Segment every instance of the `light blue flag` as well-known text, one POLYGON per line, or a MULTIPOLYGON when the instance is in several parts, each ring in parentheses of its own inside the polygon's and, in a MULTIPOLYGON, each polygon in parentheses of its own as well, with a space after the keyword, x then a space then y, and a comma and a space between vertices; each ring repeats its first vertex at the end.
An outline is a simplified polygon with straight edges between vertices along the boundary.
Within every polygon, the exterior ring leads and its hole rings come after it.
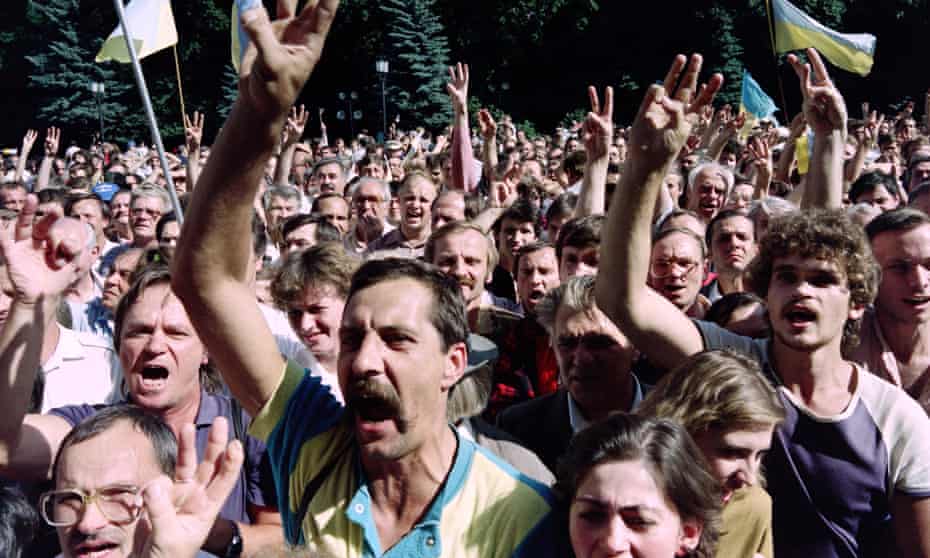
POLYGON ((748 71, 744 69, 742 79, 741 102, 741 112, 746 112, 760 119, 771 117, 778 109, 772 98, 765 93, 757 82, 752 77, 748 71))

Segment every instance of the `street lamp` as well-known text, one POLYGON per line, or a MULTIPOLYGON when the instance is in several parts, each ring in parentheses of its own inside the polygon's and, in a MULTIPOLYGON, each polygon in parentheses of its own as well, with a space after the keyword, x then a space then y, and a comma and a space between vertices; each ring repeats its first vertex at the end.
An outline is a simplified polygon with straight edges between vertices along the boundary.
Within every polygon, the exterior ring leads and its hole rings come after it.
POLYGON ((384 140, 387 141, 387 126, 386 103, 386 81, 389 70, 389 63, 386 59, 380 58, 375 63, 375 69, 380 79, 381 83, 382 110, 383 122, 383 132, 384 140))
POLYGON ((354 121, 362 119, 362 111, 357 110, 353 112, 352 104, 359 99, 357 92, 353 91, 347 94, 343 92, 338 93, 338 99, 347 102, 348 112, 343 111, 341 110, 337 112, 337 119, 340 120, 348 119, 350 128, 350 134, 353 139, 355 137, 354 130, 354 121))
POLYGON ((102 98, 105 92, 105 84, 101 82, 91 82, 90 89, 96 100, 99 124, 99 132, 100 142, 103 143, 104 132, 104 128, 102 106, 102 98))

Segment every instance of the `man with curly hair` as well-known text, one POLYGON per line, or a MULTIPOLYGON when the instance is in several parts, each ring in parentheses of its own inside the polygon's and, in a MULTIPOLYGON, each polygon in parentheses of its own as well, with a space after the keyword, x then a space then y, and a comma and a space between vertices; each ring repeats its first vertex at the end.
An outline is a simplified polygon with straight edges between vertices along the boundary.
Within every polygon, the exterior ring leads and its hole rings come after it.
MULTIPOLYGON (((857 343, 858 324, 877 291, 879 272, 864 233, 835 208, 792 213, 771 223, 749 272, 749 288, 766 301, 772 337, 761 341, 739 336, 707 322, 692 321, 646 283, 649 267, 650 219, 663 176, 691 131, 688 116, 699 110, 718 78, 691 102, 701 58, 696 56, 686 72, 684 57, 678 57, 664 86, 651 86, 630 135, 631 157, 605 224, 596 294, 598 304, 652 363, 665 368, 675 367, 689 356, 707 349, 734 348, 756 359, 775 386, 786 411, 785 421, 777 428, 767 460, 768 488, 773 499, 775 556, 835 557, 872 556, 930 556, 930 419, 906 393, 844 358, 842 348, 857 343), (683 72, 682 87, 671 89, 683 72)), ((842 189, 842 143, 845 137, 845 106, 815 51, 807 50, 815 72, 792 56, 788 58, 801 78, 806 120, 814 130, 814 154, 802 207, 838 208, 842 189)), ((759 459, 744 451, 745 459, 759 459)), ((734 455, 746 448, 733 447, 734 455)))

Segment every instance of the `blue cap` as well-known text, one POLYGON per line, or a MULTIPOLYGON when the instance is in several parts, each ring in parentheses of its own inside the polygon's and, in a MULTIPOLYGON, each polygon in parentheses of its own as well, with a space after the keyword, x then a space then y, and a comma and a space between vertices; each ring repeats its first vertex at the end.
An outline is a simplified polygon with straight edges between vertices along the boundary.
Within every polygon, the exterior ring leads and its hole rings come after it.
POLYGON ((104 201, 109 202, 120 188, 117 184, 113 183, 102 182, 97 184, 92 188, 92 192, 104 201))

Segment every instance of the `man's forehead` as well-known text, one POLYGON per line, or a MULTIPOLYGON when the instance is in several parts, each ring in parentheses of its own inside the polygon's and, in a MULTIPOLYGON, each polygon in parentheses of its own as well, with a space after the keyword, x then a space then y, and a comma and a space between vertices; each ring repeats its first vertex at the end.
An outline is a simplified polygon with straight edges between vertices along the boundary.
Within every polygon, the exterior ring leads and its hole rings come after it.
POLYGON ((772 258, 772 269, 775 271, 791 271, 830 272, 845 277, 845 273, 834 261, 821 258, 792 255, 772 258))
POLYGON ((127 420, 120 420, 95 436, 68 446, 62 450, 56 475, 56 484, 58 488, 79 488, 87 490, 114 484, 142 485, 152 479, 159 471, 159 466, 150 440, 127 420))
POLYGON ((423 328, 423 319, 432 309, 434 298, 430 289, 416 280, 405 277, 381 280, 355 292, 347 303, 343 314, 342 327, 360 327, 369 323, 374 327, 396 324, 417 325, 423 328), (382 294, 386 291, 392 294, 389 301, 382 294), (397 300, 402 300, 402 304, 398 304, 397 300))
POLYGON ((699 256, 701 251, 700 240, 682 232, 673 232, 656 241, 653 246, 653 253, 665 255, 673 253, 695 254, 699 256))
POLYGON ((525 252, 521 254, 520 261, 521 268, 524 264, 528 265, 532 264, 539 265, 550 263, 554 264, 556 260, 555 249, 549 245, 530 252, 525 252))
POLYGON ((572 308, 562 304, 556 314, 554 326, 555 333, 559 336, 574 336, 592 334, 607 334, 613 336, 619 335, 619 331, 613 323, 596 307, 581 309, 572 308))
POLYGON ((186 311, 180 301, 174 294, 166 282, 148 286, 129 308, 127 314, 127 322, 146 322, 155 321, 160 318, 189 321, 186 311))
POLYGON ((475 230, 468 229, 445 235, 437 240, 436 245, 437 251, 442 252, 463 252, 474 251, 483 252, 487 249, 488 239, 482 234, 475 230))
POLYGON ((715 237, 723 232, 741 232, 753 231, 753 223, 747 216, 739 215, 735 215, 733 216, 722 219, 715 224, 714 231, 715 237))

